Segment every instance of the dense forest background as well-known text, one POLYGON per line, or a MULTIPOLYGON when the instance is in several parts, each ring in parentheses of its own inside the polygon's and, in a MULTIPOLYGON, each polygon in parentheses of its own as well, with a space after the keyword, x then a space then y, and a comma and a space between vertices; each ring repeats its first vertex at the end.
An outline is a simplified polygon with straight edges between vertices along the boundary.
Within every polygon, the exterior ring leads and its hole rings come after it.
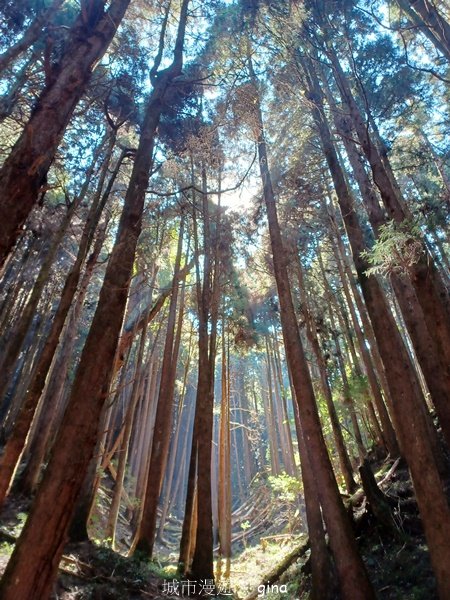
POLYGON ((2 0, 0 27, 0 410, 1 600, 37 600, 51 598, 152 598, 200 596, 366 600, 450 598, 450 237, 449 92, 450 74, 450 5, 448 0, 210 0, 2 0))

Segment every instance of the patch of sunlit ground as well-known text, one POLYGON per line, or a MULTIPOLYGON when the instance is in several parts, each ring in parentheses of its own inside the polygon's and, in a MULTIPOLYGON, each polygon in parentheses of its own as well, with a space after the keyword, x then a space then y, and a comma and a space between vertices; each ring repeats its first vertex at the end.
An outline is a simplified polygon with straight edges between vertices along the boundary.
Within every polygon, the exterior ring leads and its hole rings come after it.
MULTIPOLYGON (((256 589, 263 581, 265 576, 277 566, 290 553, 305 542, 307 536, 303 535, 291 535, 284 537, 280 536, 251 547, 246 548, 243 552, 238 555, 233 557, 231 562, 230 587, 234 590, 238 597, 242 599, 256 589)), ((263 597, 268 598, 267 594, 263 597)))

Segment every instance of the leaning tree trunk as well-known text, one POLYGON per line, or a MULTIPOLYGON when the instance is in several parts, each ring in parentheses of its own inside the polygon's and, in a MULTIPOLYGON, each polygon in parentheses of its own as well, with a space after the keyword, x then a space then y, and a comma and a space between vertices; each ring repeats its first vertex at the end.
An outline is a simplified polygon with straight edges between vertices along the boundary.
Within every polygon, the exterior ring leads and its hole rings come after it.
POLYGON ((334 147, 326 118, 323 112, 323 98, 318 80, 311 66, 305 66, 308 74, 309 96, 312 103, 312 114, 321 139, 323 149, 335 187, 343 219, 352 249, 353 257, 359 280, 383 361, 393 401, 393 417, 402 452, 409 465, 419 508, 430 552, 431 560, 436 575, 440 597, 447 598, 450 587, 450 564, 447 559, 450 554, 450 511, 435 461, 427 423, 423 410, 423 400, 415 372, 380 285, 374 276, 367 276, 368 264, 360 254, 366 249, 362 230, 354 208, 353 199, 349 190, 334 147))
POLYGON ((419 25, 421 29, 433 43, 439 51, 443 53, 450 62, 450 24, 446 21, 444 17, 438 10, 434 2, 427 0, 399 0, 399 5, 406 10, 408 16, 412 19, 414 23, 419 25))
POLYGON ((176 357, 174 357, 174 348, 176 317, 178 296, 178 288, 177 275, 180 269, 184 231, 184 217, 182 217, 179 234, 177 253, 175 261, 174 276, 168 316, 161 374, 161 379, 158 397, 147 481, 147 487, 144 497, 143 513, 135 543, 135 550, 146 554, 151 557, 155 540, 157 513, 167 456, 169 448, 171 427, 171 417, 173 413, 173 398, 175 389, 176 369, 176 357))
POLYGON ((333 581, 333 566, 326 540, 322 515, 316 481, 314 473, 308 460, 308 454, 302 432, 298 409, 294 400, 294 411, 299 451, 301 458, 301 473, 309 539, 311 550, 311 567, 312 587, 311 600, 327 600, 335 597, 335 585, 333 581))
POLYGON ((14 79, 11 83, 6 93, 0 99, 0 124, 13 113, 15 107, 20 93, 30 77, 30 69, 36 60, 35 56, 31 56, 21 67, 18 73, 14 73, 14 79))
POLYGON ((354 479, 352 467, 346 446, 344 440, 336 409, 334 405, 326 364, 320 345, 311 315, 308 299, 304 285, 304 278, 303 269, 299 257, 297 257, 297 268, 296 272, 298 277, 301 302, 304 308, 303 315, 305 319, 306 331, 307 338, 314 354, 319 372, 322 393, 325 399, 339 461, 340 470, 345 483, 347 493, 351 494, 356 491, 357 485, 354 479))
MULTIPOLYGON (((45 182, 47 174, 58 146, 75 108, 87 87, 93 70, 109 45, 128 7, 130 0, 112 0, 107 11, 98 10, 98 2, 93 3, 92 10, 82 11, 70 31, 67 49, 59 65, 55 66, 49 82, 40 96, 23 131, 0 170, 0 265, 3 265, 19 234, 22 226, 38 198, 40 188, 45 182)), ((102 2, 102 8, 107 3, 102 2)))
MULTIPOLYGON (((329 55, 344 104, 347 108, 363 151, 371 167, 374 182, 377 186, 389 217, 401 226, 411 218, 403 199, 387 156, 382 156, 377 147, 373 142, 365 120, 352 93, 349 83, 335 52, 331 49, 329 55)), ((449 292, 428 251, 422 239, 421 250, 416 261, 408 266, 408 275, 415 290, 430 334, 438 347, 444 366, 450 365, 450 299, 449 292)))
POLYGON ((399 449, 395 431, 392 424, 389 414, 385 405, 369 351, 367 347, 363 332, 359 323, 354 304, 354 301, 351 295, 344 266, 342 265, 341 250, 342 241, 340 238, 340 232, 336 230, 332 243, 334 253, 347 304, 349 308, 360 351, 365 367, 368 380, 381 423, 382 435, 385 442, 391 458, 397 458, 399 454, 399 449), (337 247, 333 241, 336 240, 337 247))
POLYGON ((368 600, 374 597, 374 592, 361 557, 358 551, 351 525, 342 502, 324 439, 311 380, 301 340, 292 299, 287 267, 287 257, 282 240, 275 199, 268 163, 266 144, 256 76, 249 55, 248 59, 250 72, 256 100, 255 109, 259 127, 258 148, 260 169, 269 227, 275 276, 280 306, 280 314, 287 361, 289 365, 298 406, 303 434, 307 443, 308 459, 315 474, 321 504, 337 569, 342 594, 344 598, 354 600, 368 600))
POLYGON ((29 49, 32 45, 41 35, 47 23, 57 12, 65 0, 53 0, 47 8, 38 13, 38 14, 32 22, 19 40, 0 55, 0 73, 6 69, 20 54, 29 49))
POLYGON ((145 349, 147 328, 145 326, 141 333, 141 337, 134 371, 133 384, 125 419, 125 424, 121 438, 121 443, 119 453, 119 457, 113 495, 105 535, 106 539, 110 539, 113 550, 115 546, 116 527, 119 514, 121 497, 123 492, 125 477, 125 472, 127 463, 132 430, 136 408, 141 394, 144 375, 143 368, 144 353, 145 349))
MULTIPOLYGON (((448 402, 450 395, 450 363, 446 364, 442 358, 435 338, 430 334, 424 314, 409 278, 402 274, 392 273, 390 279, 418 360, 439 419, 447 443, 450 447, 450 406, 448 402)), ((336 119, 337 128, 341 135, 367 211, 371 225, 377 233, 380 227, 387 222, 384 212, 381 208, 368 176, 361 162, 352 139, 352 130, 346 118, 336 119)))
POLYGON ((131 280, 137 242, 141 230, 145 196, 148 185, 157 126, 165 106, 164 97, 173 80, 181 74, 183 46, 189 0, 183 0, 173 63, 161 73, 150 96, 146 109, 141 135, 114 246, 109 261, 92 324, 81 356, 64 419, 59 431, 47 469, 24 528, 8 564, 0 585, 0 595, 3 600, 32 600, 49 596, 66 540, 71 518, 87 467, 94 451, 98 435, 99 421, 108 391, 131 280))
POLYGON ((98 232, 92 252, 87 261, 74 305, 65 328, 63 340, 56 356, 49 375, 49 381, 44 390, 43 404, 40 410, 38 429, 31 441, 27 441, 26 453, 28 457, 27 463, 17 483, 17 488, 23 494, 29 496, 35 493, 39 480, 43 464, 46 464, 51 445, 62 418, 65 405, 65 389, 70 362, 77 339, 76 335, 89 284, 92 278, 100 252, 106 237, 107 222, 106 221, 98 232))
MULTIPOLYGON (((25 338, 32 322, 42 295, 51 273, 57 253, 77 210, 86 197, 93 174, 106 137, 100 143, 95 152, 79 194, 74 198, 51 240, 48 250, 45 255, 34 285, 19 320, 14 327, 11 335, 11 339, 1 363, 0 376, 0 399, 4 396, 7 391, 14 365, 20 353, 25 338)), ((105 167, 105 177, 107 171, 105 167)))
POLYGON ((66 279, 58 307, 52 321, 51 327, 38 361, 34 370, 32 379, 29 385, 19 413, 15 420, 14 426, 5 446, 0 462, 0 507, 3 502, 25 446, 27 436, 44 387, 46 379, 52 363, 66 319, 76 292, 82 268, 97 227, 100 216, 107 201, 121 163, 121 159, 103 195, 102 188, 108 169, 110 155, 114 147, 115 135, 111 140, 109 150, 96 196, 92 202, 82 234, 76 259, 66 279))

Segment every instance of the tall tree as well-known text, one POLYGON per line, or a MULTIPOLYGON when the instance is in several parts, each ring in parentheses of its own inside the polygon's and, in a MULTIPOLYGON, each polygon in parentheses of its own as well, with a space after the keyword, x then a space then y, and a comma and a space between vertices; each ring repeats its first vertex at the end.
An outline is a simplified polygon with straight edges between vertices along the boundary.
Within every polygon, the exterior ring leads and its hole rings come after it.
POLYGON ((129 4, 129 0, 113 0, 107 8, 106 2, 85 0, 82 4, 82 10, 70 30, 66 43, 66 50, 60 61, 54 65, 48 83, 39 97, 31 115, 20 136, 0 170, 0 264, 3 264, 19 235, 24 222, 38 199, 40 189, 45 182, 47 174, 61 139, 77 104, 85 91, 89 82, 94 68, 108 47, 122 19, 129 4))
POLYGON ((152 162, 156 129, 165 107, 165 96, 174 79, 181 74, 183 65, 183 50, 189 0, 183 0, 171 65, 159 73, 148 101, 140 139, 119 225, 116 241, 108 265, 94 318, 84 347, 66 411, 55 444, 53 453, 26 524, 9 562, 1 582, 0 591, 3 598, 45 598, 49 596, 63 550, 70 521, 86 470, 95 448, 99 421, 109 385, 132 274, 136 246, 141 229, 143 208, 152 162), (35 549, 30 556, 29 548, 35 549))

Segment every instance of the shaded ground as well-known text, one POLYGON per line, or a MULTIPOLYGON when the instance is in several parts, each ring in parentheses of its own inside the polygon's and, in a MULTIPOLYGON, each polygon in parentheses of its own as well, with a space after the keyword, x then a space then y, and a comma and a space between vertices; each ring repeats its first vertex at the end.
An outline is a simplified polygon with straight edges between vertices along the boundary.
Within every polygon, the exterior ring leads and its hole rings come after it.
MULTIPOLYGON (((377 472, 377 481, 382 480, 391 468, 387 481, 380 486, 390 499, 396 524, 396 531, 389 530, 375 520, 367 503, 361 493, 353 508, 355 530, 360 548, 379 600, 437 600, 435 583, 407 468, 399 463, 392 472, 392 463, 378 463, 373 467, 377 472)), ((188 597, 179 591, 173 595, 166 581, 172 582, 175 573, 174 556, 170 555, 170 547, 159 553, 167 561, 162 564, 127 558, 104 547, 90 542, 67 547, 54 594, 54 600, 119 600, 150 599, 159 600, 188 597)), ((294 549, 304 543, 304 537, 287 533, 262 538, 258 535, 244 541, 247 547, 236 552, 232 561, 230 582, 236 600, 244 598, 264 582, 264 577, 294 549)), ((308 552, 286 571, 277 583, 278 594, 266 590, 259 597, 275 600, 308 600, 310 590, 308 552)), ((0 532, 0 571, 3 571, 13 547, 14 538, 18 535, 26 517, 27 502, 19 498, 12 498, 2 515, 2 536, 0 532)))
MULTIPOLYGON (((355 528, 359 547, 379 600, 438 600, 436 585, 429 558, 428 551, 422 530, 408 470, 401 463, 381 488, 391 500, 394 507, 394 515, 398 530, 396 534, 379 525, 371 514, 364 497, 354 510, 355 528)), ((287 570, 279 580, 278 585, 287 584, 287 593, 265 593, 264 598, 271 600, 308 600, 310 596, 310 577, 308 571, 308 563, 300 561, 287 570)), ((377 481, 382 479, 390 465, 378 465, 377 481)))

